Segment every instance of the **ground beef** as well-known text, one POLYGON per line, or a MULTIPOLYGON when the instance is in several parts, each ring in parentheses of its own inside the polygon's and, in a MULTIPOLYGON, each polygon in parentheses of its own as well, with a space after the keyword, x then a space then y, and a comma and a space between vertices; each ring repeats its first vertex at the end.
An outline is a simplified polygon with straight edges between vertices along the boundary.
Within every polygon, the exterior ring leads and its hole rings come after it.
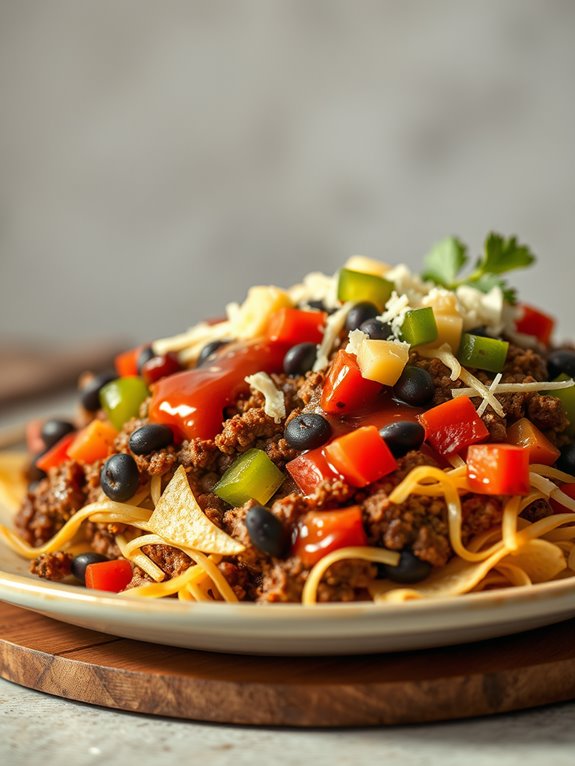
POLYGON ((177 457, 175 447, 171 446, 143 455, 137 455, 132 452, 129 447, 129 440, 132 433, 148 423, 147 418, 133 418, 126 422, 116 438, 114 445, 116 451, 130 454, 134 459, 141 474, 145 477, 149 477, 157 475, 163 475, 172 469, 177 461, 177 457))
POLYGON ((30 572, 42 578, 54 581, 59 581, 65 578, 71 574, 71 564, 74 556, 66 552, 58 551, 51 553, 43 554, 32 561, 29 568, 30 572))
MULTIPOLYGON (((327 571, 318 588, 317 595, 317 602, 327 602, 331 601, 346 602, 367 598, 367 587, 376 579, 377 567, 369 562, 357 560, 346 560, 335 564, 327 571)), ((277 603, 282 602, 301 602, 303 588, 309 572, 297 558, 291 558, 284 561, 276 561, 265 569, 259 585, 253 593, 254 599, 259 602, 277 603)))
POLYGON ((214 441, 205 439, 195 438, 190 440, 184 441, 177 455, 177 461, 187 469, 193 469, 197 471, 211 471, 214 467, 220 454, 214 441))
POLYGON ((116 524, 105 524, 90 522, 86 523, 86 537, 94 551, 111 559, 119 558, 121 554, 120 550, 115 541, 115 535, 123 532, 126 528, 122 525, 116 524))
POLYGON ((15 527, 18 533, 26 542, 35 547, 42 545, 55 535, 75 512, 86 504, 85 475, 83 468, 77 463, 69 461, 56 468, 51 469, 47 477, 41 481, 29 492, 25 501, 15 520, 15 527))
POLYGON ((241 414, 236 415, 225 421, 222 431, 215 438, 215 444, 220 451, 227 455, 236 455, 243 452, 252 447, 258 439, 268 439, 277 435, 283 435, 283 423, 278 424, 269 416, 265 414, 263 406, 257 406, 241 414))

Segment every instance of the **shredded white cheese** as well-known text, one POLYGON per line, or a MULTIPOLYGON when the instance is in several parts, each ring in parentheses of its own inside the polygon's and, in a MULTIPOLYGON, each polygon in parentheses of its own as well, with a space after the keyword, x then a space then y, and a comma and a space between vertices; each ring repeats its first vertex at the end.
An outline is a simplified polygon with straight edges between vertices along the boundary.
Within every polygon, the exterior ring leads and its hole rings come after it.
POLYGON ((464 331, 480 326, 484 327, 494 335, 500 335, 504 328, 503 308, 505 304, 502 290, 495 285, 487 294, 467 285, 461 285, 456 290, 456 295, 460 305, 464 323, 464 331))
MULTIPOLYGON (((572 387, 575 383, 573 379, 563 381, 532 382, 524 383, 499 383, 494 387, 489 387, 493 392, 498 394, 502 394, 518 392, 533 392, 562 389, 572 387)), ((476 388, 458 388, 451 391, 453 397, 462 396, 466 396, 473 397, 481 395, 476 388)))
POLYGON ((265 399, 264 410, 265 414, 273 418, 276 423, 281 422, 286 415, 285 398, 284 393, 277 388, 269 375, 264 372, 258 372, 250 376, 246 376, 245 380, 250 386, 254 390, 261 393, 265 399))
POLYGON ((328 366, 329 360, 329 355, 339 335, 344 328, 347 315, 353 306, 353 302, 348 302, 327 318, 326 325, 321 343, 318 348, 317 357, 313 369, 315 371, 319 371, 324 369, 328 366))
POLYGON ((337 277, 326 275, 320 272, 312 272, 304 277, 302 283, 291 287, 288 291, 289 296, 295 305, 313 300, 321 300, 328 309, 339 307, 339 302, 337 298, 337 277))
POLYGON ((418 354, 426 358, 435 358, 440 360, 451 372, 450 378, 454 381, 460 377, 462 368, 460 363, 453 354, 448 344, 443 344, 437 349, 428 349, 422 348, 418 349, 418 354))
POLYGON ((357 330, 353 330, 349 333, 348 342, 345 351, 349 353, 357 355, 363 343, 368 337, 364 332, 359 329, 355 329, 357 330))
MULTIPOLYGON (((486 409, 489 404, 489 399, 484 397, 477 410, 478 415, 482 417, 486 409)), ((502 377, 502 373, 497 373, 497 374, 488 389, 490 392, 494 392, 502 377)))
POLYGON ((385 279, 392 282, 395 286, 396 291, 398 295, 406 295, 411 306, 415 307, 419 307, 421 300, 429 291, 434 286, 430 283, 425 283, 417 274, 413 274, 405 264, 399 264, 385 273, 385 279))
POLYGON ((390 324, 395 337, 399 336, 401 327, 405 318, 406 313, 410 308, 408 296, 404 294, 400 295, 394 290, 391 296, 387 302, 384 311, 380 317, 382 322, 390 324))
POLYGON ((155 354, 162 355, 169 352, 180 352, 180 360, 184 363, 194 360, 205 345, 213 341, 232 337, 230 321, 224 321, 216 324, 199 323, 184 333, 171 337, 154 341, 152 347, 155 354))

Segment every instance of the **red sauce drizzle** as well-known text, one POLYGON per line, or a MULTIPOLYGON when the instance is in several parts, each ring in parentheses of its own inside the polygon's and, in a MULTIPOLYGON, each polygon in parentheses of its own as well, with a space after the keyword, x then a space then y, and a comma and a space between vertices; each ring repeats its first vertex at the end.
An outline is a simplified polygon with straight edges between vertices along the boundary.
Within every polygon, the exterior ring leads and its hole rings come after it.
POLYGON ((194 438, 211 439, 221 430, 224 408, 233 402, 240 392, 249 388, 244 378, 261 370, 270 373, 281 371, 287 347, 283 344, 260 340, 248 343, 230 345, 217 354, 213 362, 196 369, 188 370, 162 379, 152 386, 152 395, 149 411, 150 421, 171 426, 179 436, 189 439, 194 438))

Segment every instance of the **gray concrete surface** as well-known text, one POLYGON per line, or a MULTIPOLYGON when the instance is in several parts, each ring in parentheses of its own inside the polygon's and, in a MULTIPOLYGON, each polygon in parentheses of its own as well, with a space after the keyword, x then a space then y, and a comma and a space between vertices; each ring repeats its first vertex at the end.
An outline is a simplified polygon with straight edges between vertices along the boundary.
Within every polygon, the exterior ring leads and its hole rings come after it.
POLYGON ((123 766, 127 763, 143 766, 157 766, 161 764, 192 763, 213 766, 268 764, 291 766, 313 763, 317 766, 359 766, 375 764, 399 764, 403 766, 489 766, 540 766, 546 762, 557 766, 569 766, 573 763, 575 703, 491 718, 422 726, 336 731, 307 731, 208 725, 115 712, 57 699, 0 681, 0 761, 7 766, 58 766, 68 763, 78 766, 123 766))

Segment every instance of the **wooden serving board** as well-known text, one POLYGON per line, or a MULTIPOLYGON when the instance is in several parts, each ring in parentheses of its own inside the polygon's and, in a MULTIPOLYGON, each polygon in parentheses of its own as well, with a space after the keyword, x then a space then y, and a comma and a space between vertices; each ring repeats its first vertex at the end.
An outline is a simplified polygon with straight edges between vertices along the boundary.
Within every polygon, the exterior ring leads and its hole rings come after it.
POLYGON ((436 721, 506 712, 575 698, 575 620, 510 637, 444 649, 352 657, 295 658, 224 655, 167 647, 118 638, 71 626, 0 602, 0 675, 9 681, 61 697, 122 710, 209 722, 306 727, 366 726, 436 721))

